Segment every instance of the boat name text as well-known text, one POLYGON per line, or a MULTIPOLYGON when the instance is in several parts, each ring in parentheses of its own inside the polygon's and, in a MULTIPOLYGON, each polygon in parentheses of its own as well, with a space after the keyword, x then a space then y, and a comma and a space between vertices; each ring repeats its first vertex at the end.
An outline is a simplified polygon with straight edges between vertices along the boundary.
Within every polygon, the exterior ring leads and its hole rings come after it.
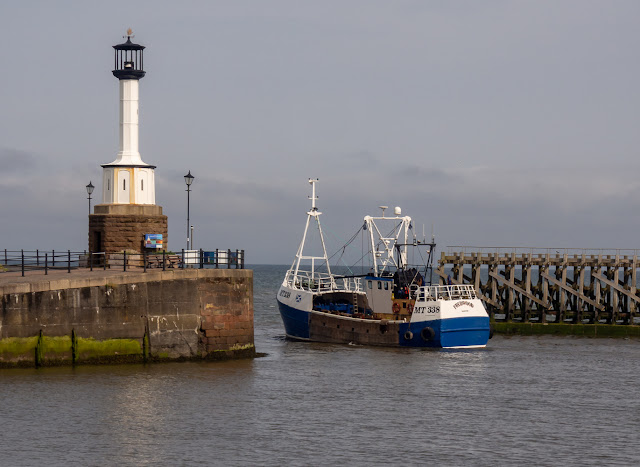
POLYGON ((291 292, 283 289, 283 290, 280 291, 280 297, 286 298, 290 298, 291 292))
POLYGON ((453 305, 453 308, 456 309, 462 306, 466 305, 472 308, 474 307, 473 303, 466 301, 463 300, 458 302, 453 305))
POLYGON ((429 313, 437 313, 441 310, 439 306, 418 306, 414 308, 414 313, 418 314, 429 313))

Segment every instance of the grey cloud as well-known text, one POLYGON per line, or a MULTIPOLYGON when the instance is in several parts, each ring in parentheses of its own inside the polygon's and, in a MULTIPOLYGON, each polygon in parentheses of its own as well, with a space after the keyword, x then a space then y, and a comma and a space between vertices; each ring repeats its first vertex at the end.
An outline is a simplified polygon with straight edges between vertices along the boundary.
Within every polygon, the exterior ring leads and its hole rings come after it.
POLYGON ((452 178, 448 173, 440 169, 429 167, 413 165, 408 165, 401 168, 397 172, 399 176, 428 181, 433 182, 439 182, 444 183, 449 182, 452 178))
POLYGON ((27 152, 12 148, 0 147, 0 173, 16 173, 25 172, 31 169, 35 166, 36 158, 31 154, 27 152))
POLYGON ((367 150, 362 150, 344 155, 343 160, 346 162, 354 164, 368 164, 372 166, 377 166, 380 161, 378 157, 372 152, 367 150))

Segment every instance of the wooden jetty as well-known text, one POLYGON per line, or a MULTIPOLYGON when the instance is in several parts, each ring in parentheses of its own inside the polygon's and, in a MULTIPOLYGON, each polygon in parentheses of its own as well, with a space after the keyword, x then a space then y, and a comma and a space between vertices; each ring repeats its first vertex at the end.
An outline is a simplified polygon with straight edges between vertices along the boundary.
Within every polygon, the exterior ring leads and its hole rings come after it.
POLYGON ((443 252, 434 273, 438 275, 441 283, 472 284, 486 305, 491 317, 496 320, 530 322, 636 324, 640 299, 637 286, 638 266, 638 250, 581 250, 525 248, 449 247, 447 252, 443 252))

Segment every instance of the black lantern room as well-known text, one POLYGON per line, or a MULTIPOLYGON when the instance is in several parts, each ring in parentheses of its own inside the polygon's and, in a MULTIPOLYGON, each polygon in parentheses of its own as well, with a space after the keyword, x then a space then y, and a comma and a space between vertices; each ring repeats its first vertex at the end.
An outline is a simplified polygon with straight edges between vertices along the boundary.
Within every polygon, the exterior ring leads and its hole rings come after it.
POLYGON ((138 80, 146 75, 143 69, 143 50, 145 47, 131 42, 131 28, 127 32, 127 42, 113 46, 115 50, 114 66, 113 75, 121 80, 133 79, 138 80))

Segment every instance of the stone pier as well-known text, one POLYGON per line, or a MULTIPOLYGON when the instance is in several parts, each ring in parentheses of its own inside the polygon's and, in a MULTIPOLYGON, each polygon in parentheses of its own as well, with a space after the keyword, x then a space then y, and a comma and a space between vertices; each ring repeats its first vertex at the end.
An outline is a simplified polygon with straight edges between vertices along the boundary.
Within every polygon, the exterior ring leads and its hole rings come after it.
POLYGON ((95 270, 91 272, 83 269, 71 272, 52 271, 46 276, 40 272, 17 278, 6 272, 0 275, 0 367, 85 363, 234 358, 255 356, 253 322, 253 274, 251 270, 227 269, 181 269, 170 271, 125 272, 95 270))

